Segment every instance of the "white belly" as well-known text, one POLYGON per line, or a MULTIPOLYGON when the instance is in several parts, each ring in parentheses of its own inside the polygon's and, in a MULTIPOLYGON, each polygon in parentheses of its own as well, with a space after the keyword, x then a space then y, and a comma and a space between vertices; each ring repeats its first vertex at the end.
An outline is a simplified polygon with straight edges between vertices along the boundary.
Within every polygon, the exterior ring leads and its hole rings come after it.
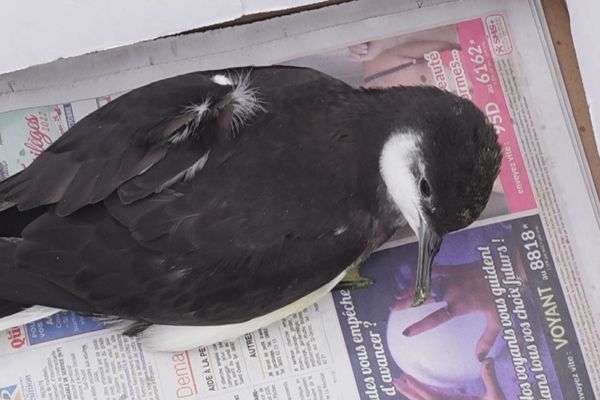
MULTIPOLYGON (((142 332, 138 336, 145 348, 154 351, 183 351, 202 346, 207 346, 222 341, 231 340, 276 322, 317 302, 333 289, 343 278, 348 270, 340 274, 329 283, 294 302, 272 312, 245 322, 233 324, 209 326, 186 326, 164 325, 152 325, 142 332)), ((0 319, 0 331, 42 319, 61 311, 61 309, 41 306, 33 306, 18 313, 0 319)), ((117 321, 112 321, 120 330, 124 330, 130 325, 128 321, 117 321)))
POLYGON ((267 326, 284 318, 294 313, 302 310, 318 301, 333 289, 345 276, 346 270, 326 285, 290 304, 272 312, 245 322, 233 324, 210 326, 184 326, 162 325, 152 325, 138 335, 144 347, 149 350, 156 351, 183 351, 202 346, 207 346, 221 341, 232 340, 245 334, 267 326))

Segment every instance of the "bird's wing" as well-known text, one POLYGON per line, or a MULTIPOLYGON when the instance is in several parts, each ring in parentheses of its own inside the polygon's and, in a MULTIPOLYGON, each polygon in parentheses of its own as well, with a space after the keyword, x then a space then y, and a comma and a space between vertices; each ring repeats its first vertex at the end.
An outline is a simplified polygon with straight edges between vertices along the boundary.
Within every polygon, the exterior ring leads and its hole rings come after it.
MULTIPOLYGON (((0 264, 0 292, 7 300, 138 318, 154 323, 215 324, 242 321, 286 305, 326 284, 383 238, 373 238, 373 231, 381 231, 373 217, 375 185, 378 174, 378 157, 365 157, 366 151, 354 141, 350 129, 342 133, 337 125, 342 120, 349 128, 353 122, 332 112, 343 108, 343 99, 324 96, 327 88, 340 84, 320 74, 269 68, 252 75, 258 89, 264 88, 267 112, 240 130, 233 154, 227 141, 204 147, 188 158, 197 163, 210 150, 205 168, 195 177, 173 183, 170 187, 130 202, 128 187, 156 191, 155 179, 160 182, 178 172, 186 151, 165 138, 161 147, 151 142, 142 154, 136 153, 130 139, 139 137, 118 125, 119 133, 129 139, 122 142, 105 131, 103 140, 95 141, 98 150, 72 135, 57 143, 50 155, 59 164, 47 164, 54 174, 63 174, 61 168, 82 170, 82 165, 95 162, 95 149, 105 156, 92 176, 96 183, 88 189, 85 181, 79 188, 85 196, 76 196, 78 181, 73 178, 53 181, 63 189, 55 190, 49 184, 39 189, 20 184, 29 174, 3 186, 4 200, 26 207, 40 202, 32 195, 38 190, 42 199, 58 203, 56 211, 44 214, 25 228, 22 240, 13 244, 3 270, 0 264), (156 168, 160 178, 143 179, 156 168), (104 197, 103 202, 85 207, 81 206, 104 197), (31 282, 35 282, 36 291, 26 291, 31 282), (267 86, 277 86, 270 95, 267 86), (116 146, 116 161, 111 159, 116 146), (119 178, 119 170, 128 172, 119 178), (114 140, 104 148, 106 140, 114 140)), ((128 106, 137 107, 133 98, 108 112, 106 118, 91 117, 90 130, 113 114, 124 118, 128 106)), ((201 131, 213 138, 212 130, 222 131, 218 118, 201 131)), ((153 130, 159 137, 173 138, 173 128, 153 130)), ((138 112, 148 112, 156 98, 145 99, 138 112)), ((184 79, 173 85, 190 94, 184 79)), ((188 99, 169 106, 172 114, 188 99)), ((32 169, 42 174, 42 160, 32 169)), ((203 74, 197 78, 212 87, 203 74)), ((205 89, 197 101, 203 101, 207 93, 205 89)), ((144 92, 160 97, 160 92, 144 92)))
MULTIPOLYGON (((207 214, 196 219, 197 223, 214 224, 211 228, 194 236, 204 238, 197 250, 183 253, 153 251, 132 237, 129 232, 97 204, 64 219, 47 213, 27 228, 22 241, 15 245, 15 260, 18 268, 0 268, 0 288, 2 298, 13 302, 40 305, 115 316, 158 324, 189 325, 227 324, 250 320, 288 305, 324 286, 361 257, 368 246, 368 231, 371 220, 367 213, 356 212, 341 230, 329 219, 317 225, 309 224, 290 229, 286 220, 279 223, 285 227, 262 226, 250 221, 256 227, 237 234, 234 230, 246 222, 237 218, 219 222, 207 214)), ((174 232, 174 237, 183 238, 185 231, 174 232)))
POLYGON ((83 119, 54 143, 25 170, 0 183, 0 211, 16 205, 21 211, 49 204, 57 204, 56 213, 62 217, 83 207, 103 200, 117 189, 122 202, 130 203, 160 190, 174 181, 188 177, 198 168, 203 156, 216 142, 232 140, 237 125, 260 108, 248 80, 241 71, 198 72, 160 81, 131 91, 111 102, 83 119), (224 79, 213 81, 214 75, 219 75, 224 79))

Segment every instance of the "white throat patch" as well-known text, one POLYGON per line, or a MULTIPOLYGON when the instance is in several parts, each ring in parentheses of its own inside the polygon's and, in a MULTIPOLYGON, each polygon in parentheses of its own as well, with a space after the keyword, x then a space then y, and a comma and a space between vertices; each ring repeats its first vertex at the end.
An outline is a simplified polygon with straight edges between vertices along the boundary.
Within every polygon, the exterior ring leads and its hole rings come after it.
POLYGON ((405 133, 393 133, 385 144, 382 151, 380 159, 380 172, 385 183, 390 196, 401 212, 413 230, 417 233, 420 223, 420 199, 418 187, 418 183, 410 168, 417 159, 418 143, 418 136, 410 132, 405 133))

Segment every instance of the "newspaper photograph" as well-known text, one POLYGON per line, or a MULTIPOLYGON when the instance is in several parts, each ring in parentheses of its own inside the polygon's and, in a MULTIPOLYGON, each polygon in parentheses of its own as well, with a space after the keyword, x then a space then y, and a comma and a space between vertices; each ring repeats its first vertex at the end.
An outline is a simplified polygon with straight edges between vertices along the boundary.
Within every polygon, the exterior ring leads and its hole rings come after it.
POLYGON ((449 235, 442 246, 433 274, 432 297, 423 307, 412 308, 416 261, 416 243, 387 249, 376 254, 366 263, 363 273, 375 281, 373 290, 340 290, 333 294, 359 389, 365 399, 375 392, 379 395, 400 393, 410 399, 419 399, 421 392, 434 399, 457 398, 531 399, 576 399, 581 393, 591 396, 589 389, 591 384, 539 217, 535 215, 478 227, 449 235))
MULTIPOLYGON (((286 60, 283 64, 312 67, 355 86, 371 88, 404 85, 432 85, 472 100, 492 122, 503 148, 502 166, 487 207, 476 224, 447 236, 433 266, 432 294, 424 305, 412 308, 418 243, 407 225, 365 262, 361 273, 375 282, 368 288, 336 290, 314 305, 279 322, 231 341, 178 353, 156 353, 145 350, 136 339, 119 334, 110 323, 68 311, 0 333, 0 399, 258 399, 262 400, 387 399, 431 400, 444 399, 593 399, 600 391, 600 333, 591 305, 581 287, 573 236, 569 238, 565 226, 570 216, 557 200, 556 179, 548 171, 541 128, 544 122, 532 103, 528 77, 523 74, 528 52, 513 35, 519 28, 502 9, 473 17, 438 20, 426 29, 386 37, 365 35, 359 40, 320 52, 304 49, 304 56, 286 60)), ((119 96, 123 91, 83 100, 9 111, 0 114, 0 180, 21 171, 80 119, 119 96)), ((398 25, 402 25, 402 14, 395 14, 398 25)))

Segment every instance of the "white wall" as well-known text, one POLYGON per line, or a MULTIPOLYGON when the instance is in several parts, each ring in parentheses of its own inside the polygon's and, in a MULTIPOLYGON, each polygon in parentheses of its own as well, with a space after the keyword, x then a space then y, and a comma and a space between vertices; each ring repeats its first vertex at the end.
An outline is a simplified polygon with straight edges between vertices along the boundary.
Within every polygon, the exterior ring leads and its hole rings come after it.
POLYGON ((69 57, 130 44, 192 29, 233 20, 248 14, 282 9, 319 2, 319 0, 118 0, 94 1, 90 0, 2 0, 1 7, 2 22, 0 24, 0 74, 34 65, 53 61, 61 57, 69 57))
POLYGON ((567 0, 571 23, 572 34, 582 77, 584 88, 586 95, 590 112, 598 149, 600 149, 600 0, 567 0))
MULTIPOLYGON (((62 57, 70 57, 104 49, 108 49, 200 27, 233 20, 248 14, 287 8, 319 2, 320 0, 106 0, 99 1, 83 0, 56 0, 50 1, 28 0, 2 0, 2 22, 0 26, 0 74, 55 60, 62 57)), ((598 145, 600 149, 600 63, 600 0, 566 0, 569 8, 574 41, 598 145)))

